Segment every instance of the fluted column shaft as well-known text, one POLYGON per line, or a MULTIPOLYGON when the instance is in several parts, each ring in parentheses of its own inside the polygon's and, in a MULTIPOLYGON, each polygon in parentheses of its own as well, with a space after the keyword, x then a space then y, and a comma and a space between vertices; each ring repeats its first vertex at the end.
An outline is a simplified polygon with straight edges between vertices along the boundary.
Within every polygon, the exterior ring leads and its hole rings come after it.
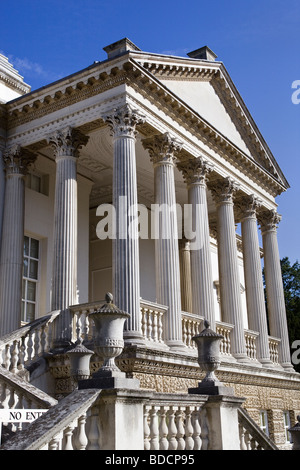
POLYGON ((52 310, 60 310, 61 314, 55 322, 54 344, 56 348, 64 347, 70 343, 72 338, 72 318, 69 309, 70 306, 78 303, 77 288, 77 238, 78 226, 77 213, 78 209, 77 204, 77 161, 79 154, 79 149, 87 143, 88 138, 74 129, 68 127, 49 136, 48 141, 51 145, 54 151, 56 163, 55 201, 54 208, 54 234, 52 288, 52 301, 51 299, 52 310))
POLYGON ((217 230, 218 252, 219 275, 221 304, 222 320, 234 325, 231 338, 231 351, 233 355, 237 360, 242 362, 247 360, 242 313, 238 259, 235 226, 233 196, 238 187, 229 177, 223 180, 211 182, 209 186, 217 206, 217 230))
POLYGON ((5 181, 4 164, 2 156, 3 154, 3 150, 0 144, 0 247, 1 247, 2 227, 3 216, 4 208, 5 187, 5 181))
POLYGON ((31 154, 20 147, 16 146, 4 153, 3 157, 5 166, 6 174, 5 199, 4 203, 3 224, 1 247, 0 270, 0 310, 1 314, 0 331, 1 336, 11 332, 20 327, 21 317, 22 293, 23 258, 24 236, 25 189, 24 177, 30 164, 34 161, 35 157, 31 154))
POLYGON ((204 159, 198 158, 187 163, 183 163, 177 166, 183 173, 188 189, 188 203, 191 208, 192 222, 191 227, 192 231, 195 236, 194 240, 191 240, 191 264, 193 312, 202 316, 209 321, 212 329, 215 329, 215 318, 213 294, 213 286, 212 269, 210 247, 210 240, 206 189, 207 191, 206 177, 212 170, 212 166, 208 164, 204 159))
POLYGON ((261 228, 264 254, 264 265, 268 314, 269 318, 270 334, 275 337, 280 338, 279 349, 279 362, 286 370, 293 370, 291 362, 287 323, 283 284, 278 244, 277 235, 277 226, 281 218, 276 211, 269 210, 259 214, 259 220, 261 228))
POLYGON ((192 291, 191 268, 190 243, 187 239, 183 239, 180 241, 179 248, 180 271, 181 291, 181 306, 183 311, 188 312, 193 312, 192 301, 192 291))
POLYGON ((113 160, 113 202, 116 213, 116 229, 113 241, 113 287, 116 306, 124 311, 130 313, 130 318, 126 321, 124 335, 125 339, 134 341, 142 339, 141 329, 140 296, 139 255, 138 218, 138 210, 135 139, 137 124, 144 122, 144 118, 136 111, 126 105, 104 117, 112 129, 114 151, 113 160))
POLYGON ((156 278, 156 289, 158 302, 169 307, 167 313, 164 317, 164 341, 172 348, 183 348, 182 337, 181 304, 180 281, 180 274, 177 219, 174 171, 176 154, 181 148, 181 144, 167 134, 163 135, 157 135, 152 138, 143 140, 144 147, 149 150, 150 156, 154 166, 155 196, 155 204, 162 209, 157 218, 155 244, 156 278))
POLYGON ((267 320, 262 273, 257 225, 256 211, 259 206, 259 201, 253 196, 245 196, 239 204, 241 215, 242 242, 243 250, 244 269, 246 293, 247 310, 249 326, 251 330, 259 332, 256 344, 257 348, 257 358, 262 364, 271 365, 269 346, 267 320))

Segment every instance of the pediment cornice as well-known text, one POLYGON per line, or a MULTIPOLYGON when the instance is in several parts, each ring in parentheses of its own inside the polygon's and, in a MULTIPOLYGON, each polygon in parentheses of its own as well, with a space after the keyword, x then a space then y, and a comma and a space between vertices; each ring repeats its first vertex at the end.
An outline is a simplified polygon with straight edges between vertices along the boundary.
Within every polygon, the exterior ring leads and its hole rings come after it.
MULTIPOLYGON (((220 82, 223 71, 221 63, 206 63, 188 67, 189 59, 185 60, 184 69, 178 65, 174 68, 174 64, 166 64, 165 68, 159 66, 147 66, 145 61, 139 63, 131 55, 137 55, 141 58, 139 54, 130 52, 121 58, 97 64, 40 90, 36 91, 5 104, 7 115, 7 129, 12 129, 24 124, 68 107, 123 84, 128 84, 168 113, 172 118, 183 126, 194 132, 195 136, 221 155, 236 167, 243 171, 247 171, 253 179, 266 188, 274 197, 286 190, 289 186, 286 180, 282 178, 274 168, 266 168, 261 162, 250 157, 243 152, 196 112, 164 85, 154 73, 154 69, 160 73, 187 74, 199 80, 199 75, 204 80, 219 80, 219 86, 226 91, 228 87, 220 82)), ((85 123, 86 132, 94 128, 93 123, 85 123)), ((104 125, 99 118, 95 126, 104 125)), ((270 158, 263 150, 263 158, 270 158)), ((229 95, 233 101, 233 94, 228 90, 229 95)))

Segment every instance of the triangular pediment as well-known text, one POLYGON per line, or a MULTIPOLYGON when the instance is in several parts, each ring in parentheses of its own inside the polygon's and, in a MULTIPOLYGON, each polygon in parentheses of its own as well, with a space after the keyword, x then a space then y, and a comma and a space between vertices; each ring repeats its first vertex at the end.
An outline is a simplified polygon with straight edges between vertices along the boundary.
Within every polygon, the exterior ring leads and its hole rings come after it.
POLYGON ((264 139, 263 138, 252 117, 231 79, 223 63, 162 56, 147 56, 146 60, 140 55, 139 62, 149 72, 154 75, 156 79, 176 97, 183 102, 220 134, 248 157, 265 170, 282 185, 287 188, 289 185, 264 139))

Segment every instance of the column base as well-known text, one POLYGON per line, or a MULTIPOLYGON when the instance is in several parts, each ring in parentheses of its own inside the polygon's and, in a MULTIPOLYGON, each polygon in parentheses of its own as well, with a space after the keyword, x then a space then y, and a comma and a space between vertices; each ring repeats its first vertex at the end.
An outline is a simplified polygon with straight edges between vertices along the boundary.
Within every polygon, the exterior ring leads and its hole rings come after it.
POLYGON ((186 352, 186 348, 187 349, 183 342, 180 340, 166 340, 165 343, 173 352, 186 352))
POLYGON ((126 346, 127 345, 144 345, 145 343, 145 339, 141 333, 142 332, 136 331, 124 331, 123 334, 123 338, 126 346))

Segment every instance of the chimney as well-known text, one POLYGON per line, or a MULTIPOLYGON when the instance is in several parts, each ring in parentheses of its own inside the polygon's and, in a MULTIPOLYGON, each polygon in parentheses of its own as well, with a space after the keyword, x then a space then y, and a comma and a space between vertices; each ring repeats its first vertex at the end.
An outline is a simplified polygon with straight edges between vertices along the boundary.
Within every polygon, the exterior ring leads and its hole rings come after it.
POLYGON ((188 56, 194 59, 206 60, 211 61, 216 61, 214 60, 218 57, 217 56, 207 45, 196 50, 186 54, 188 55, 188 56))
POLYGON ((111 59, 121 55, 127 51, 141 51, 134 43, 127 38, 125 38, 103 48, 103 50, 107 53, 108 59, 111 59))

